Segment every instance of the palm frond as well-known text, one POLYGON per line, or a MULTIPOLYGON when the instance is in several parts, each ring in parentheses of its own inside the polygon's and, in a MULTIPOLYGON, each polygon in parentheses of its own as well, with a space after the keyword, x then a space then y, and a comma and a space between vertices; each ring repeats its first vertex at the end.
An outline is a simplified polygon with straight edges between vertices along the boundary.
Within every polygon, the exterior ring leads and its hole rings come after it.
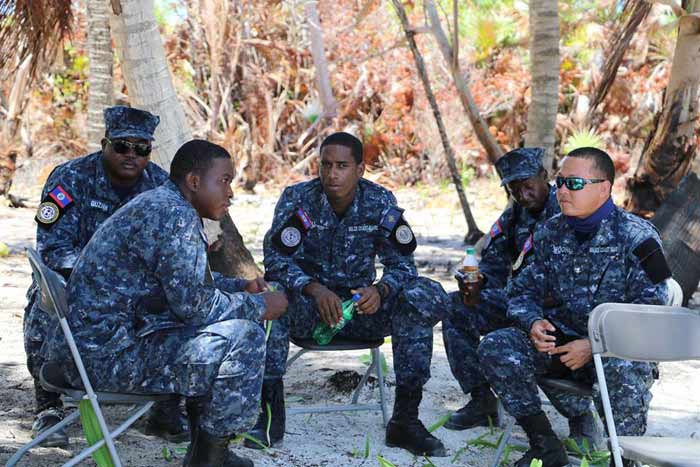
POLYGON ((72 0, 0 0, 0 72, 11 74, 26 57, 31 56, 30 77, 35 75, 39 64, 49 62, 55 55, 61 41, 70 35, 73 22, 72 0))

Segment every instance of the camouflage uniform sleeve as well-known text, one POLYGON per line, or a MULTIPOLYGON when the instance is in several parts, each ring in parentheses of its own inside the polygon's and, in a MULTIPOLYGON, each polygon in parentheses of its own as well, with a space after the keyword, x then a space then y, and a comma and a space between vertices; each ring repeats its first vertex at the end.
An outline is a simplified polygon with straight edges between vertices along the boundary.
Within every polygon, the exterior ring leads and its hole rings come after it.
POLYGON ((266 234, 263 243, 265 275, 266 280, 279 282, 287 291, 300 293, 304 287, 314 279, 305 273, 292 256, 281 251, 275 247, 272 239, 292 215, 299 201, 290 188, 286 188, 280 197, 275 209, 272 225, 266 234))
POLYGON ((665 279, 671 275, 663 255, 660 238, 653 230, 649 229, 651 231, 634 239, 629 250, 627 257, 630 262, 629 272, 626 282, 626 293, 629 303, 659 305, 666 305, 668 301, 668 289, 665 279))
MULTIPOLYGON (((402 252, 394 241, 389 237, 381 236, 378 243, 377 253, 379 260, 384 266, 383 274, 379 282, 388 286, 391 292, 394 293, 402 289, 404 284, 418 277, 413 254, 413 249, 409 248, 410 252, 402 252)), ((390 206, 396 206, 397 202, 393 194, 390 194, 390 206)))
POLYGON ((230 293, 243 292, 248 282, 246 279, 225 276, 217 272, 212 272, 212 274, 216 288, 230 293))
POLYGON ((508 307, 507 314, 510 319, 516 322, 520 328, 529 333, 533 323, 538 320, 543 319, 543 311, 545 275, 545 253, 546 233, 542 227, 537 227, 534 236, 534 259, 520 273, 509 282, 508 289, 508 307))
MULTIPOLYGON (((47 198, 49 192, 59 185, 73 198, 73 202, 59 217, 54 223, 45 226, 37 225, 37 248, 47 266, 56 271, 69 270, 73 268, 81 253, 80 242, 81 229, 80 224, 80 204, 86 201, 81 199, 78 190, 78 184, 74 174, 59 167, 51 173, 43 188, 41 197, 42 201, 47 198)), ((85 183, 90 182, 86 179, 85 183)))
POLYGON ((482 252, 482 258, 479 264, 479 269, 486 279, 485 287, 492 288, 505 288, 512 269, 511 247, 513 240, 511 237, 513 231, 512 224, 514 221, 514 211, 511 206, 504 211, 488 233, 487 243, 482 252))
POLYGON ((155 250, 155 274, 161 282, 170 310, 179 318, 190 325, 199 326, 232 319, 243 319, 259 321, 264 313, 265 305, 262 296, 240 292, 236 293, 226 292, 206 283, 205 279, 207 260, 205 243, 200 233, 199 219, 177 208, 167 215, 169 220, 160 238, 166 239, 155 250))

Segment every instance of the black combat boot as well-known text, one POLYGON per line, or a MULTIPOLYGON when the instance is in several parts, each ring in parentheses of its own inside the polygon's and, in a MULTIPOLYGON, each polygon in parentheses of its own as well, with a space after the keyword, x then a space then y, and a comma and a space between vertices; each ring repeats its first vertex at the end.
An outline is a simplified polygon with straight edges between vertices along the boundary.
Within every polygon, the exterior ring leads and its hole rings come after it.
POLYGON ((190 397, 186 399, 186 406, 188 423, 190 430, 190 444, 188 447, 184 460, 184 465, 189 465, 193 447, 197 438, 199 429, 199 423, 206 405, 209 401, 209 397, 190 397))
POLYGON ((262 449, 261 444, 267 447, 271 447, 283 440, 286 422, 286 417, 284 397, 284 387, 282 378, 276 378, 274 379, 266 379, 263 381, 261 397, 261 412, 253 429, 249 431, 248 435, 258 440, 259 444, 248 439, 245 439, 244 444, 247 448, 262 449), (270 412, 271 418, 269 432, 269 440, 267 434, 268 418, 267 405, 270 404, 270 412))
POLYGON ((194 440, 189 447, 183 466, 186 467, 253 467, 254 464, 252 460, 240 457, 236 455, 228 449, 229 442, 234 436, 220 437, 214 436, 199 428, 195 430, 196 435, 194 440))
POLYGON ((530 448, 514 465, 514 467, 529 467, 533 459, 538 459, 542 461, 543 467, 562 467, 569 464, 568 456, 562 443, 553 431, 549 421, 544 412, 540 411, 538 414, 517 419, 518 424, 524 429, 529 440, 530 448))
POLYGON ((587 410, 584 414, 574 417, 568 419, 569 429, 569 438, 575 441, 578 446, 585 452, 584 445, 587 445, 589 449, 593 451, 597 449, 600 436, 599 435, 598 425, 592 410, 587 410))
POLYGON ((497 424, 498 413, 497 406, 498 408, 497 400, 488 385, 475 387, 471 392, 471 398, 470 402, 450 416, 449 420, 445 423, 444 427, 453 430, 464 430, 478 426, 488 426, 497 424))
MULTIPOLYGON (((32 426, 32 436, 35 438, 47 431, 62 421, 64 417, 63 409, 58 407, 52 407, 41 411, 37 416, 32 426)), ((69 442, 68 436, 63 428, 61 428, 50 435, 40 443, 41 446, 46 447, 64 447, 68 446, 69 442)))
POLYGON ((422 388, 410 389, 405 387, 397 386, 393 414, 386 428, 386 445, 390 447, 399 447, 407 450, 415 455, 434 457, 443 457, 447 455, 446 449, 440 440, 427 431, 425 427, 418 418, 418 410, 422 397, 422 388))
POLYGON ((179 404, 179 396, 175 398, 156 403, 150 410, 145 426, 145 434, 159 437, 171 442, 178 443, 188 441, 190 429, 186 418, 180 409, 179 404))

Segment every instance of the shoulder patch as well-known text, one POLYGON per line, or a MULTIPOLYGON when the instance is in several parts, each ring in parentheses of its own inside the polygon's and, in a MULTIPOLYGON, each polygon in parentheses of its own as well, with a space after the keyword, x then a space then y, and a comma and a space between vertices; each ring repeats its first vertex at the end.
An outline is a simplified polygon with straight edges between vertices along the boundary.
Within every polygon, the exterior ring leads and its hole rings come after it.
POLYGON ((654 284, 657 284, 672 276, 671 271, 667 263, 660 244, 654 238, 648 238, 639 245, 633 250, 633 254, 638 258, 642 267, 654 284))
POLYGON ((272 238, 272 242, 280 252, 290 255, 294 253, 301 244, 308 230, 313 227, 313 223, 309 216, 302 208, 298 208, 279 230, 272 238))
POLYGON ((40 204, 36 215, 35 219, 40 225, 47 226, 51 225, 57 221, 60 216, 59 208, 54 202, 47 201, 40 204))
POLYGON ((47 229, 57 222, 67 209, 69 209, 74 204, 74 200, 66 190, 61 185, 57 185, 53 189, 49 191, 40 204, 35 217, 35 220, 40 227, 47 229))
POLYGON ((491 228, 489 233, 491 238, 494 238, 501 234, 503 231, 502 227, 500 223, 500 219, 495 222, 491 228))
POLYGON ((417 248, 417 242, 414 233, 403 217, 403 210, 395 206, 390 208, 380 222, 380 228, 383 232, 385 237, 388 237, 397 248, 402 255, 409 255, 417 248))

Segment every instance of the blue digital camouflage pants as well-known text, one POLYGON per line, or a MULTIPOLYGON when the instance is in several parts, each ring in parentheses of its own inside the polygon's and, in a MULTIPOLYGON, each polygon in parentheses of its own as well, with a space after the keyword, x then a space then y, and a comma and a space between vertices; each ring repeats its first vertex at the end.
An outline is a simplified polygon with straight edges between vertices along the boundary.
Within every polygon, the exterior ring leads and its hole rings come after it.
POLYGON ((258 413, 265 355, 265 340, 264 331, 260 324, 246 320, 229 320, 198 328, 192 327, 157 331, 140 338, 136 345, 116 354, 90 360, 88 352, 83 352, 83 357, 93 385, 97 390, 145 393, 169 393, 192 397, 207 397, 208 401, 199 426, 212 435, 222 437, 245 432, 252 428, 258 413))
MULTIPOLYGON (((441 320, 448 303, 448 297, 440 284, 427 278, 420 277, 405 285, 402 291, 387 298, 378 311, 371 315, 356 315, 338 334, 343 337, 372 340, 392 335, 392 348, 397 385, 414 389, 422 387, 430 377, 430 368, 433 346, 433 327, 441 320)), ((292 294, 290 297, 288 311, 282 319, 274 322, 267 346, 265 378, 280 378, 285 374, 287 357, 289 350, 289 335, 299 338, 310 338, 313 330, 321 320, 314 300, 304 295, 292 294)), ((349 290, 344 293, 339 293, 341 300, 349 299, 349 290)))
POLYGON ((62 402, 59 394, 47 391, 39 384, 39 372, 45 360, 42 349, 52 327, 59 327, 57 318, 40 308, 40 296, 37 285, 33 283, 27 293, 28 303, 24 310, 23 331, 24 348, 27 359, 27 368, 33 378, 35 390, 36 414, 52 407, 62 407, 62 402))
MULTIPOLYGON (((481 301, 477 306, 467 306, 463 304, 460 292, 454 292, 450 294, 452 306, 443 320, 443 336, 447 357, 452 372, 465 394, 470 392, 476 387, 487 384, 477 351, 480 343, 480 337, 498 329, 507 328, 513 324, 506 319, 505 297, 501 290, 484 289, 481 301)), ((566 417, 570 418, 584 414, 590 407, 590 399, 560 392, 543 389, 555 408, 566 417)))
MULTIPOLYGON (((507 412, 516 418, 533 415, 541 410, 541 403, 537 392, 536 375, 546 375, 551 363, 550 356, 537 352, 526 333, 517 328, 507 328, 492 332, 483 339, 478 351, 479 358, 486 378, 502 401, 507 412)), ((652 365, 645 362, 634 362, 612 358, 602 359, 617 431, 619 435, 639 436, 645 432, 648 408, 651 398, 650 388, 653 382, 652 365)), ((582 368, 571 373, 571 378, 577 381, 591 383, 596 380, 594 368, 592 362, 582 368)), ((599 412, 603 416, 599 393, 593 395, 599 412)))

